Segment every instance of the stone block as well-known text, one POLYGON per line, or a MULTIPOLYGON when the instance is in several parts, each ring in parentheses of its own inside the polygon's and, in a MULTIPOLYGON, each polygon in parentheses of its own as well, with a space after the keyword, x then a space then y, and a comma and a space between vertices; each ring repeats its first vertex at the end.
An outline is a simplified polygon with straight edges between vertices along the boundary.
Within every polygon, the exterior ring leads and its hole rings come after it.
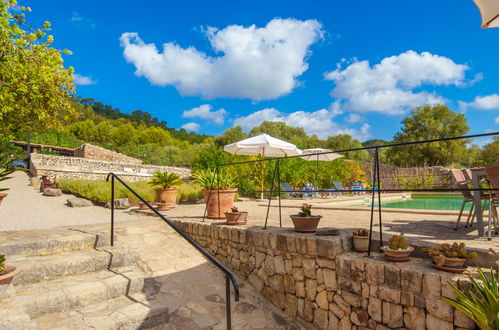
POLYGON ((476 326, 474 321, 473 321, 463 313, 455 308, 454 313, 454 319, 453 324, 457 327, 468 329, 474 329, 476 326))
POLYGON ((297 297, 304 298, 306 293, 305 292, 305 283, 303 281, 294 282, 297 284, 295 286, 296 288, 295 292, 297 297))
POLYGON ((361 295, 363 296, 361 297, 368 298, 369 296, 369 286, 366 282, 362 282, 361 285, 362 291, 361 295))
POLYGON ((306 321, 311 322, 312 322, 314 318, 313 305, 311 300, 305 299, 304 304, 304 308, 303 317, 306 321))
POLYGON ((318 306, 323 309, 326 310, 328 310, 328 304, 329 306, 327 295, 327 291, 320 291, 316 296, 315 300, 318 306))
POLYGON ((312 237, 306 237, 306 254, 309 256, 313 257, 317 257, 318 256, 317 245, 317 239, 312 237))
POLYGON ((302 236, 296 236, 295 239, 296 252, 300 254, 305 255, 307 254, 306 237, 302 236))
POLYGON ((259 278, 255 272, 252 272, 248 277, 248 282, 259 292, 261 292, 263 290, 264 286, 264 281, 263 281, 259 278))
POLYGON ((298 298, 297 303, 297 313, 300 318, 305 319, 304 314, 304 306, 305 300, 303 299, 298 298))
POLYGON ((423 277, 423 286, 422 290, 423 294, 425 297, 430 296, 440 296, 441 294, 441 279, 439 274, 435 273, 425 273, 423 277))
POLYGON ((333 302, 329 304, 329 310, 340 319, 347 315, 347 312, 337 304, 333 302))
POLYGON ((315 234, 317 236, 339 236, 340 234, 340 233, 339 229, 333 228, 321 228, 317 230, 315 234))
POLYGON ((425 308, 426 306, 426 301, 424 297, 420 295, 416 295, 415 297, 414 295, 414 306, 421 308, 425 308))
POLYGON ((285 269, 286 273, 292 275, 292 270, 293 268, 291 259, 285 259, 284 262, 285 265, 285 269))
POLYGON ((322 271, 324 283, 326 290, 335 291, 338 289, 338 285, 336 276, 336 272, 332 270, 324 268, 322 271))
POLYGON ((386 264, 384 270, 384 279, 385 285, 391 288, 396 289, 400 289, 400 269, 390 264, 386 264))
POLYGON ((379 288, 379 292, 378 294, 380 299, 396 304, 400 304, 400 300, 401 292, 398 290, 389 288, 384 286, 380 286, 379 288))
POLYGON ((286 271, 283 257, 279 255, 274 257, 274 264, 275 272, 282 275, 286 274, 286 271))
POLYGON ((352 330, 352 325, 349 316, 344 316, 340 321, 338 326, 338 330, 352 330))
POLYGON ((304 281, 304 275, 303 268, 299 267, 293 267, 292 271, 295 281, 304 281))
POLYGON ((313 324, 319 329, 326 329, 328 325, 328 311, 320 308, 314 310, 314 319, 313 324))
POLYGON ((426 317, 424 309, 415 307, 406 307, 404 310, 404 325, 407 329, 412 330, 425 330, 426 324, 426 317))
POLYGON ((287 247, 286 236, 278 233, 276 237, 277 246, 277 250, 281 251, 283 253, 287 251, 287 247))
POLYGON ((458 285, 459 284, 455 281, 452 281, 452 280, 448 278, 442 277, 441 288, 441 295, 447 297, 454 299, 458 298, 457 297, 456 293, 455 293, 450 284, 454 285, 456 288, 458 285))
POLYGON ((440 299, 440 296, 426 296, 426 310, 438 318, 448 322, 453 322, 453 307, 447 303, 440 299))
POLYGON ((275 273, 274 262, 274 257, 267 255, 265 260, 262 265, 262 266, 269 275, 273 275, 275 273))
POLYGON ((325 258, 316 258, 316 263, 317 263, 319 267, 331 269, 329 270, 335 270, 335 261, 331 259, 325 258))
POLYGON ((294 294, 296 289, 295 282, 292 275, 285 275, 284 278, 284 288, 286 293, 294 294))
POLYGON ((334 330, 338 329, 339 319, 334 313, 330 312, 328 314, 328 325, 327 330, 334 330))
POLYGON ((349 304, 338 294, 336 294, 333 298, 333 302, 335 303, 343 310, 349 315, 351 312, 351 308, 349 304))
POLYGON ((55 197, 62 196, 62 192, 61 189, 55 188, 46 188, 43 192, 43 196, 55 197))
POLYGON ((341 245, 339 238, 334 238, 334 239, 323 237, 317 237, 317 252, 318 256, 333 259, 342 252, 341 245))
POLYGON ((367 263, 365 269, 366 267, 366 279, 367 283, 375 285, 380 285, 384 284, 384 265, 380 263, 373 262, 371 263, 367 263))
POLYGON ((394 304, 384 301, 383 301, 382 305, 382 309, 383 323, 390 328, 396 328, 403 327, 404 323, 403 314, 403 309, 401 305, 394 304))
POLYGON ((381 322, 383 321, 382 316, 382 302, 381 300, 377 298, 372 297, 369 299, 368 308, 368 312, 371 318, 377 322, 381 322))
POLYGON ((297 252, 296 245, 296 241, 295 236, 290 235, 286 235, 286 248, 288 252, 296 253, 297 252))
POLYGON ((250 244, 251 244, 256 247, 264 247, 263 240, 263 234, 261 230, 259 230, 252 228, 253 229, 249 231, 250 239, 250 244))
POLYGON ((379 286, 375 285, 370 285, 369 288, 369 293, 370 297, 374 297, 378 298, 379 296, 379 286))
POLYGON ((341 256, 337 258, 337 267, 336 271, 339 276, 342 276, 349 279, 351 278, 351 261, 350 257, 341 256))
POLYGON ((416 270, 410 269, 402 269, 400 275, 401 280, 400 281, 401 287, 404 291, 409 292, 416 295, 420 294, 422 289, 422 280, 423 276, 421 272, 416 270))
POLYGON ((324 284, 323 272, 321 268, 317 268, 316 273, 318 285, 320 285, 324 284))
POLYGON ((298 299, 295 295, 289 294, 287 294, 286 297, 285 313, 290 317, 293 319, 295 319, 297 314, 298 308, 298 299))
POLYGON ((454 328, 452 323, 447 321, 442 320, 431 314, 427 313, 426 316, 426 328, 428 329, 449 330, 453 330, 454 328))
POLYGON ((401 293, 401 304, 405 306, 414 306, 414 295, 410 293, 403 291, 401 293))
POLYGON ((357 280, 361 281, 365 279, 365 275, 364 266, 365 268, 364 262, 365 261, 360 258, 356 258, 351 261, 351 272, 350 274, 351 278, 357 280))
POLYGON ((269 283, 270 281, 271 288, 277 292, 281 293, 285 293, 284 282, 284 277, 281 275, 277 274, 269 278, 269 283))
MULTIPOLYGON (((67 205, 70 207, 83 207, 92 206, 93 204, 91 201, 83 198, 70 198, 72 199, 67 199, 67 205)), ((127 198, 126 198, 128 206, 125 208, 128 208, 129 207, 128 200, 127 198)), ((115 207, 116 207, 118 200, 115 200, 115 207)))
POLYGON ((301 267, 302 265, 302 257, 298 255, 295 254, 291 256, 292 266, 295 267, 301 267))
POLYGON ((306 258, 302 259, 303 271, 304 275, 308 278, 315 279, 317 278, 316 269, 315 259, 311 258, 306 258))
POLYGON ((359 326, 364 326, 364 327, 368 326, 369 315, 368 312, 360 308, 352 308, 352 312, 350 318, 351 322, 356 325, 359 326))
POLYGON ((276 250, 277 248, 277 234, 274 232, 269 232, 269 244, 270 248, 276 250))
POLYGON ((360 307, 361 305, 360 297, 357 295, 348 291, 343 291, 342 293, 342 297, 347 303, 353 307, 360 307))
POLYGON ((317 290, 317 284, 316 280, 310 279, 306 279, 305 283, 305 287, 306 297, 308 300, 314 301, 316 296, 317 290))

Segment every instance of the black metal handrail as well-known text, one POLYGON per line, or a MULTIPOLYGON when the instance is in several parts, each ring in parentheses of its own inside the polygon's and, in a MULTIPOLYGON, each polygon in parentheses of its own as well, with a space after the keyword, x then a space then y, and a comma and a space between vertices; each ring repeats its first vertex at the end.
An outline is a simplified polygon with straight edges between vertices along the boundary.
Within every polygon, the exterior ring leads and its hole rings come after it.
POLYGON ((234 275, 215 258, 212 256, 196 242, 192 239, 152 206, 119 177, 111 171, 107 176, 106 181, 108 181, 111 176, 111 200, 111 246, 114 242, 114 180, 117 180, 147 206, 152 211, 159 217, 202 254, 213 264, 225 274, 226 300, 226 315, 227 329, 231 329, 230 283, 231 281, 234 288, 235 296, 235 301, 239 301, 239 286, 237 280, 234 275))

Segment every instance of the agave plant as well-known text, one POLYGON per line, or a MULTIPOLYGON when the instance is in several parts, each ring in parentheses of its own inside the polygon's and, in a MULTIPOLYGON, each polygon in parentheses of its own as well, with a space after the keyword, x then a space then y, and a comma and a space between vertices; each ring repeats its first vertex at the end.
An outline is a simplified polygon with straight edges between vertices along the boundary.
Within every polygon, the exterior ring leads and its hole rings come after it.
POLYGON ((170 188, 181 184, 185 182, 180 178, 180 176, 174 173, 164 172, 156 172, 152 178, 148 183, 151 186, 158 186, 162 188, 170 188))
POLYGON ((207 169, 203 170, 199 170, 193 173, 194 180, 192 181, 202 186, 202 187, 206 189, 225 189, 234 188, 236 185, 235 178, 231 175, 225 172, 221 171, 217 173, 215 170, 207 169))
POLYGON ((489 277, 478 267, 478 272, 480 276, 481 282, 477 282, 472 276, 468 275, 471 285, 471 290, 466 294, 450 283, 449 283, 457 296, 457 299, 442 296, 441 299, 448 303, 455 308, 461 311, 476 323, 481 330, 499 330, 499 291, 498 287, 499 279, 499 271, 495 272, 492 269, 489 277))

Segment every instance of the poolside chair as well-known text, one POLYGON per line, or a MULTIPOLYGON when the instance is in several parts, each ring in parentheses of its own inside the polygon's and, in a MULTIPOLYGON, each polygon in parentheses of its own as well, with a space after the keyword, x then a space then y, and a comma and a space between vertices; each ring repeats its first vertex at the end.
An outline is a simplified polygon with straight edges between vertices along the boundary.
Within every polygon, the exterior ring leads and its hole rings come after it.
MULTIPOLYGON (((494 164, 486 167, 485 172, 490 185, 490 189, 499 189, 499 164, 494 164)), ((497 207, 499 207, 499 191, 491 191, 492 198, 492 202, 490 206, 490 213, 491 211, 493 216, 494 222, 494 229, 497 235, 498 230, 499 216, 498 212, 497 207)))
POLYGON ((304 197, 308 198, 312 198, 320 196, 318 195, 320 194, 316 191, 318 190, 312 183, 308 182, 307 181, 304 185, 304 189, 303 190, 308 192, 304 192, 304 197))
POLYGON ((293 191, 294 189, 291 185, 285 182, 281 182, 280 184, 282 188, 286 191, 286 193, 290 194, 291 197, 296 198, 303 198, 303 193, 301 192, 297 192, 293 191))
POLYGON ((359 195, 363 192, 360 191, 365 190, 364 186, 359 182, 353 182, 351 189, 354 191, 356 191, 355 193, 359 195))

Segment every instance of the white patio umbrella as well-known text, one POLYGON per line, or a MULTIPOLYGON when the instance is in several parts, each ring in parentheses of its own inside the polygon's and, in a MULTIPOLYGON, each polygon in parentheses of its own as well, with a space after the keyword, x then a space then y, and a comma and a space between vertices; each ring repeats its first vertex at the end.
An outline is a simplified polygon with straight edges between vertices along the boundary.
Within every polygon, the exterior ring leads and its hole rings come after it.
POLYGON ((486 28, 499 27, 499 0, 473 0, 475 4, 479 9, 482 19, 482 23, 481 27, 486 28))
MULTIPOLYGON (((301 155, 302 151, 296 147, 296 145, 289 143, 266 134, 262 134, 257 136, 252 137, 224 146, 224 151, 234 154, 243 155, 254 155, 252 156, 260 155, 263 157, 277 157, 301 155)), ((264 163, 262 163, 262 192, 264 189, 264 182, 263 178, 264 174, 264 163)), ((260 196, 263 200, 263 191, 260 196)))
POLYGON ((308 161, 315 161, 317 162, 316 169, 316 188, 318 188, 318 179, 319 165, 319 161, 332 161, 339 158, 343 157, 343 155, 336 153, 332 153, 331 150, 327 149, 319 148, 314 148, 312 149, 304 149, 303 152, 303 156, 299 158, 301 158, 308 161), (322 154, 320 153, 325 153, 328 152, 327 154, 322 154))

